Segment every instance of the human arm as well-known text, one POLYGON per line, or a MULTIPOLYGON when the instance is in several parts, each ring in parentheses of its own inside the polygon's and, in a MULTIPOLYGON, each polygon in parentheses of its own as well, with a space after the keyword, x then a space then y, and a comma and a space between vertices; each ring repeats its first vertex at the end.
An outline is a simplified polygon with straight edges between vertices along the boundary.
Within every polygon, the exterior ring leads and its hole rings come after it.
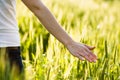
POLYGON ((95 62, 97 58, 91 51, 91 50, 95 48, 93 47, 91 47, 84 44, 78 43, 73 40, 72 39, 62 28, 60 24, 57 22, 55 18, 49 10, 41 1, 42 0, 22 0, 23 2, 35 15, 49 32, 57 38, 60 42, 64 44, 71 53, 73 55, 77 57, 82 60, 83 60, 83 57, 90 62, 95 62))

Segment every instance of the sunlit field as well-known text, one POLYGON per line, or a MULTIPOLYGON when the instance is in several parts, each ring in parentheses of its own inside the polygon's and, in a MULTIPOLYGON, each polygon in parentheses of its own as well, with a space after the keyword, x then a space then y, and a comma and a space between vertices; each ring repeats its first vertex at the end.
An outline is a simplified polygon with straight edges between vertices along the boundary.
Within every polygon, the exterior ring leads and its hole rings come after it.
MULTIPOLYGON (((87 61, 81 61, 77 58, 72 56, 68 51, 63 44, 62 44, 49 33, 39 21, 23 4, 20 0, 18 0, 17 5, 17 17, 18 23, 21 39, 21 44, 22 56, 24 65, 25 75, 25 80, 120 80, 120 0, 42 0, 44 3, 50 10, 57 20, 62 26, 65 31, 76 41, 82 43, 88 44, 96 47, 94 51, 93 51, 98 57, 98 59, 96 63, 90 63, 87 61)), ((9 80, 13 80, 12 78, 9 80)))

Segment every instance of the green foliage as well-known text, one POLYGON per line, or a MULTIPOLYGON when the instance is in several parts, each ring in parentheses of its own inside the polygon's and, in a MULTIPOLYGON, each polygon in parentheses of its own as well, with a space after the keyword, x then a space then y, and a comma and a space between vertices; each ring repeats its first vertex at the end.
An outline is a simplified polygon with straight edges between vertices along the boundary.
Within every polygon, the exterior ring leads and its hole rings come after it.
POLYGON ((23 62, 25 66, 25 74, 26 80, 120 80, 120 27, 120 8, 119 10, 120 4, 119 6, 120 2, 119 0, 87 0, 63 0, 65 1, 57 0, 43 0, 43 1, 48 7, 55 16, 59 22, 70 36, 75 40, 79 42, 82 42, 86 44, 96 46, 96 48, 93 52, 98 56, 98 61, 95 63, 89 63, 86 61, 81 61, 71 55, 70 54, 65 47, 59 42, 50 34, 48 32, 39 22, 35 16, 26 8, 25 7, 21 2, 18 2, 17 9, 17 15, 18 23, 20 30, 21 40, 22 54, 23 58, 23 62))

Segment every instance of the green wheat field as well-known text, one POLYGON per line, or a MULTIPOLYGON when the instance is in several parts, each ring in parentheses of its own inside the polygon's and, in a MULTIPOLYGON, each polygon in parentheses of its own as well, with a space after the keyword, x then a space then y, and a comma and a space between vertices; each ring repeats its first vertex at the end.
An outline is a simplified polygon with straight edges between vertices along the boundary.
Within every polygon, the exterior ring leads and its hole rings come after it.
MULTIPOLYGON (((65 31, 76 41, 82 43, 88 44, 96 47, 94 51, 93 51, 98 57, 98 59, 96 63, 90 63, 87 61, 81 61, 77 58, 72 56, 65 47, 46 30, 39 21, 23 4, 20 0, 18 0, 17 3, 17 17, 18 23, 21 39, 21 45, 22 55, 25 72, 24 77, 25 75, 25 80, 120 80, 120 0, 42 0, 44 4, 48 7, 57 20, 62 26, 65 31)), ((11 78, 7 79, 8 80, 14 80, 14 76, 13 74, 13 79, 10 75, 11 78)), ((20 80, 16 78, 15 80, 20 80)))

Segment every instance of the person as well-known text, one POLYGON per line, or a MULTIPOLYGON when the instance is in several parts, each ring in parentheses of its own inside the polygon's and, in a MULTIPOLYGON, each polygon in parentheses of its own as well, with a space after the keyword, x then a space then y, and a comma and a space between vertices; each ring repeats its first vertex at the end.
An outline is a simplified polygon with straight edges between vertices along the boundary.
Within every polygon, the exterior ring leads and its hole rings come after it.
MULTIPOLYGON (((90 62, 96 62, 97 58, 97 56, 90 50, 92 50, 96 47, 89 46, 85 44, 81 43, 79 43, 75 41, 62 29, 61 25, 57 22, 55 18, 49 10, 42 2, 41 0, 22 0, 23 3, 30 9, 43 25, 46 29, 66 47, 72 55, 80 59, 81 60, 85 60, 85 59, 90 62)), ((0 0, 0 54, 3 54, 3 51, 6 54, 8 54, 8 59, 9 57, 10 63, 11 65, 16 64, 17 67, 18 65, 20 72, 23 68, 22 59, 21 60, 20 51, 20 43, 19 30, 17 26, 16 15, 16 10, 15 12, 16 5, 16 1, 14 0, 0 0)))

